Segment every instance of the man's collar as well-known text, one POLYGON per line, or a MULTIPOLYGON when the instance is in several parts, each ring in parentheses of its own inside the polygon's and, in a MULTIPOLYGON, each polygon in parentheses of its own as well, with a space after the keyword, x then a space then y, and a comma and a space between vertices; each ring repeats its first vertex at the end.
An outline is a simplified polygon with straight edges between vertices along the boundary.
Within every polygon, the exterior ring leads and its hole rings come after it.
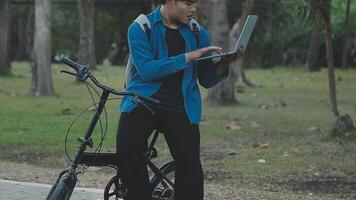
POLYGON ((161 6, 158 6, 153 12, 153 24, 154 24, 158 22, 162 21, 161 6))

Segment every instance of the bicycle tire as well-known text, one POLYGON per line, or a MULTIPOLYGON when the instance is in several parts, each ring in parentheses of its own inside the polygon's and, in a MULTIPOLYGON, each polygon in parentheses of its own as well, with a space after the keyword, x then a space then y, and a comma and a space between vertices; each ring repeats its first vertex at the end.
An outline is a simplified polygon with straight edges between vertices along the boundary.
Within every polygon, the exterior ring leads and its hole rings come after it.
POLYGON ((69 200, 71 196, 74 189, 76 183, 76 179, 72 176, 70 172, 67 172, 62 176, 60 180, 57 184, 56 187, 50 195, 48 199, 49 200, 69 200))
MULTIPOLYGON (((152 196, 152 198, 156 200, 169 200, 174 198, 174 187, 172 188, 164 188, 164 190, 160 189, 162 188, 157 188, 159 187, 161 182, 163 181, 161 176, 154 175, 151 179, 151 184, 152 192, 151 190, 152 196), (170 197, 164 197, 168 195, 170 197)), ((176 167, 174 162, 171 162, 166 165, 161 167, 160 171, 168 177, 173 182, 174 182, 175 174, 176 167)))
POLYGON ((119 199, 118 198, 125 200, 126 198, 126 191, 123 187, 120 176, 117 175, 110 179, 110 180, 105 188, 104 193, 104 200, 110 200, 111 195, 112 196, 115 196, 115 199, 119 199), (113 186, 114 191, 112 193, 111 190, 113 186))

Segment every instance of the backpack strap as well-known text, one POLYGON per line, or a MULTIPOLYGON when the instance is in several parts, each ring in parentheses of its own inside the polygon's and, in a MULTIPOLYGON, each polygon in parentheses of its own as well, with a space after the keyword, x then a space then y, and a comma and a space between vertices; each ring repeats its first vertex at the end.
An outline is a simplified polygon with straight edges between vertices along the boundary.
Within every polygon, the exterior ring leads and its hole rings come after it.
MULTIPOLYGON (((140 27, 146 34, 149 41, 151 41, 151 24, 148 18, 145 14, 141 14, 133 21, 137 23, 138 23, 140 27)), ((126 65, 125 74, 125 78, 124 87, 126 90, 126 87, 130 81, 134 69, 132 59, 130 54, 126 65)))
POLYGON ((148 18, 145 14, 140 14, 134 21, 139 24, 141 28, 147 35, 149 41, 150 41, 151 35, 151 24, 148 18))
POLYGON ((199 24, 195 19, 191 19, 191 21, 189 23, 190 28, 194 34, 196 39, 198 48, 199 48, 200 44, 200 40, 199 33, 201 28, 199 24))

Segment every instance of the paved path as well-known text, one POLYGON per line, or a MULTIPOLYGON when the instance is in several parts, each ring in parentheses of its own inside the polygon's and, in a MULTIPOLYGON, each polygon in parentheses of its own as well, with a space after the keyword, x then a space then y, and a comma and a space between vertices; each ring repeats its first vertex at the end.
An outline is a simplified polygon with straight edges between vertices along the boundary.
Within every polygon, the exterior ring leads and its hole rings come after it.
MULTIPOLYGON (((13 181, 0 179, 0 200, 41 200, 45 199, 51 186, 49 185, 36 183, 32 183, 13 181)), ((72 195, 71 200, 103 200, 103 190, 99 189, 83 188, 75 188, 75 189, 72 195)))

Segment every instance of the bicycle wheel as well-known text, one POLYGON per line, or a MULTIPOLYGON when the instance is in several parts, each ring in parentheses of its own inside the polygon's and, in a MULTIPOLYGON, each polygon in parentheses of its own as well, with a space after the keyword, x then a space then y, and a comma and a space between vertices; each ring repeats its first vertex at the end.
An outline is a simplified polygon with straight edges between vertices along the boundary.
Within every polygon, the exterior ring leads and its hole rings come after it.
MULTIPOLYGON (((154 176, 151 180, 152 192, 152 198, 155 200, 173 200, 174 198, 174 187, 167 182, 166 180, 159 176, 155 175, 154 176)), ((161 167, 160 171, 168 177, 168 179, 174 183, 176 166, 175 166, 174 162, 171 162, 166 165, 162 167, 161 167)))
POLYGON ((104 193, 104 200, 116 200, 121 199, 125 200, 126 198, 127 191, 126 190, 123 186, 121 178, 117 175, 118 176, 115 176, 111 179, 110 180, 105 188, 104 193))
POLYGON ((67 172, 62 176, 60 180, 55 187, 55 188, 52 192, 48 198, 48 200, 69 200, 74 189, 76 183, 76 179, 75 175, 71 172, 67 172))

